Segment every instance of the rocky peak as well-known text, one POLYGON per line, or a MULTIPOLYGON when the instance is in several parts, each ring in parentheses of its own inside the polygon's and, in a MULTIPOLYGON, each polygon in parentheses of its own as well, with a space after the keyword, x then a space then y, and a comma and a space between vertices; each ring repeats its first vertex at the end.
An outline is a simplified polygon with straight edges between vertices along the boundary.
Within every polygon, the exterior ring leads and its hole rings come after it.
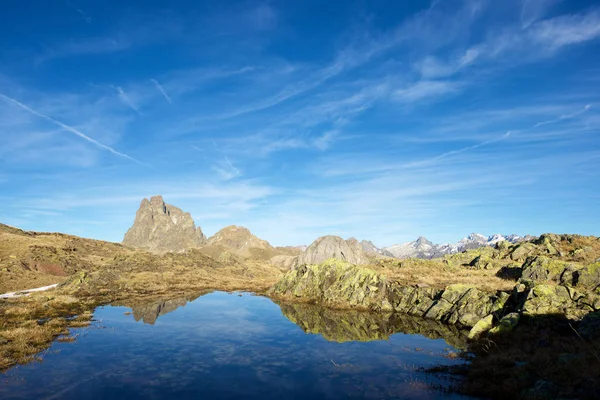
POLYGON ((354 264, 359 265, 369 264, 369 260, 365 254, 361 245, 356 239, 352 238, 345 240, 338 236, 329 235, 317 239, 298 257, 298 265, 309 264, 319 264, 330 258, 334 258, 354 264))
POLYGON ((191 215, 172 205, 165 203, 161 195, 143 199, 137 212, 133 225, 127 232, 123 240, 123 244, 128 246, 145 249, 156 253, 173 252, 181 252, 191 248, 198 248, 207 241, 200 227, 196 227, 191 215))
POLYGON ((235 250, 244 257, 252 255, 250 249, 254 249, 274 251, 274 248, 266 241, 259 238, 251 233, 250 230, 244 227, 232 225, 224 228, 208 239, 208 244, 212 246, 220 246, 235 250))
POLYGON ((364 240, 360 242, 363 251, 366 255, 377 256, 377 255, 389 257, 394 257, 393 254, 388 251, 378 247, 371 241, 367 240, 364 240))

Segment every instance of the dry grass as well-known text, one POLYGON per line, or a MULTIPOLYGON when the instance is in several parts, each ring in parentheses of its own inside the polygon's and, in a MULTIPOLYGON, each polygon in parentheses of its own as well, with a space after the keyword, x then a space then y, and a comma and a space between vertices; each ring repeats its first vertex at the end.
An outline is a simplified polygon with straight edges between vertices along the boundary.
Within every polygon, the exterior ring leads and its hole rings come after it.
POLYGON ((51 299, 45 296, 38 295, 36 296, 0 302, 0 371, 19 363, 26 363, 34 360, 34 355, 49 347, 52 341, 58 337, 69 338, 69 328, 81 328, 89 325, 92 317, 93 304, 79 302, 72 297, 59 295, 51 299))
POLYGON ((440 259, 434 260, 406 259, 408 260, 382 260, 378 264, 370 266, 372 269, 403 285, 410 285, 421 284, 436 288, 442 289, 449 285, 458 283, 472 285, 484 291, 493 292, 500 290, 505 291, 511 290, 515 284, 514 280, 498 278, 497 274, 500 268, 484 269, 473 269, 457 266, 449 266, 440 259))

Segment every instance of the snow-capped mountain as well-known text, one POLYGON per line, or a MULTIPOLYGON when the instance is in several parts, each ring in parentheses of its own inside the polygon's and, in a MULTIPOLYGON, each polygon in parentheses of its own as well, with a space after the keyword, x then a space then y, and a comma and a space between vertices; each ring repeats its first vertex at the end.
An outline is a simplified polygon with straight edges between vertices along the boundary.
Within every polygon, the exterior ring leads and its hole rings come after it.
POLYGON ((518 235, 504 235, 496 234, 488 237, 477 233, 473 233, 452 244, 435 244, 421 236, 417 240, 400 244, 390 246, 383 249, 386 250, 398 258, 417 258, 428 259, 441 257, 447 254, 451 254, 460 252, 485 246, 494 246, 501 241, 507 241, 511 243, 515 243, 532 239, 534 238, 529 235, 522 237, 518 235))

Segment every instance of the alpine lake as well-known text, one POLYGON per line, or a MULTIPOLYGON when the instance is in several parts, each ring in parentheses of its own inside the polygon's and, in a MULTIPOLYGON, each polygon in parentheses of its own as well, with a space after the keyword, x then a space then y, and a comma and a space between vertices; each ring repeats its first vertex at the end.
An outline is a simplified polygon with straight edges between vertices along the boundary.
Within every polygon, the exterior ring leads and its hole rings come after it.
POLYGON ((427 372, 432 367, 457 365, 465 362, 455 356, 465 344, 465 332, 437 322, 403 315, 334 310, 308 304, 276 303, 268 298, 248 293, 209 292, 172 298, 152 298, 97 307, 91 327, 72 329, 76 341, 70 343, 57 341, 33 363, 18 366, 0 374, 0 399, 7 399, 259 399, 467 399, 453 390, 457 377, 443 372, 427 372))

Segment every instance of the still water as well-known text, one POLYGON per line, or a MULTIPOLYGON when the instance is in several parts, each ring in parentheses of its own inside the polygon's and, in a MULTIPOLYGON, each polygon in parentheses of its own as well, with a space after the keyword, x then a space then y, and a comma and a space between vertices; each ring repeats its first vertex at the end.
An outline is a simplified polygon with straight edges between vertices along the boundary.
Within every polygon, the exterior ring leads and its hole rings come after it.
POLYGON ((381 399, 459 399, 463 397, 444 390, 453 383, 450 377, 425 373, 420 369, 438 365, 459 363, 447 356, 463 344, 463 333, 435 322, 403 316, 329 310, 317 306, 277 304, 267 298, 248 294, 215 292, 199 296, 171 299, 157 299, 100 307, 94 313, 95 321, 91 327, 72 330, 79 335, 74 343, 55 342, 43 356, 43 361, 16 367, 0 375, 0 399, 165 399, 335 399, 350 398, 381 399))

